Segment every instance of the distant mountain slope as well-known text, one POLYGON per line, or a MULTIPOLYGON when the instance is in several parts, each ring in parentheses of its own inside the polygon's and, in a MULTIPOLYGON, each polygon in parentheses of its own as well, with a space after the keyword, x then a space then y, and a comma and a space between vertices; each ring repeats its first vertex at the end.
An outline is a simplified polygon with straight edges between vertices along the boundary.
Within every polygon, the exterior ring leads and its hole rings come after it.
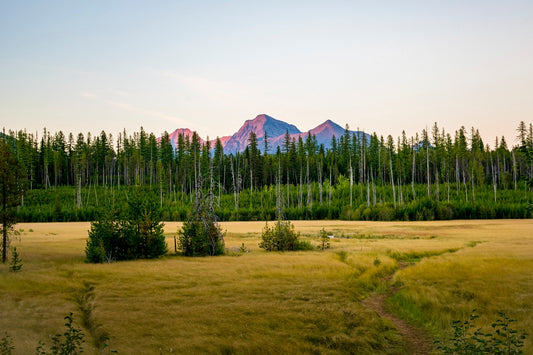
POLYGON ((224 153, 233 153, 243 151, 248 144, 248 140, 251 132, 255 133, 258 139, 259 147, 261 150, 263 146, 262 142, 266 131, 268 139, 284 135, 287 131, 291 134, 298 134, 302 132, 295 126, 279 120, 265 114, 262 114, 255 117, 254 119, 245 121, 245 122, 238 132, 233 135, 228 141, 224 147, 224 153))
MULTIPOLYGON (((334 135, 337 139, 345 133, 345 129, 331 120, 326 121, 320 125, 306 132, 301 132, 296 126, 274 118, 265 114, 261 114, 250 120, 246 120, 242 127, 232 136, 226 136, 219 138, 224 148, 226 154, 241 152, 248 146, 250 133, 253 132, 257 135, 259 150, 263 151, 265 131, 267 135, 270 153, 274 153, 278 147, 282 147, 286 132, 288 132, 291 138, 296 140, 300 137, 305 140, 309 134, 315 135, 318 145, 323 144, 325 148, 331 148, 331 140, 334 135)), ((179 135, 191 138, 194 132, 189 129, 181 128, 169 134, 170 141, 174 148, 177 147, 179 135)), ((362 132, 349 130, 350 135, 355 134, 360 138, 364 133, 362 132)), ((213 149, 217 139, 208 141, 213 149)), ((205 140, 200 138, 201 143, 204 144, 205 140)))
POLYGON ((328 146, 331 144, 331 140, 334 135, 337 139, 338 138, 345 133, 345 128, 342 128, 341 126, 330 120, 328 120, 323 123, 315 128, 309 131, 309 133, 315 136, 319 145, 324 143, 324 146, 328 146))
MULTIPOLYGON (((178 129, 177 129, 173 132, 169 134, 169 138, 170 142, 175 149, 178 145, 178 140, 180 135, 183 135, 184 138, 189 138, 189 140, 191 140, 194 132, 187 128, 180 128, 178 129)), ((205 140, 200 137, 201 144, 205 144, 205 140)))
MULTIPOLYGON (((291 139, 298 140, 300 136, 305 141, 310 133, 313 136, 315 136, 318 146, 324 145, 324 148, 331 148, 332 137, 340 138, 340 137, 345 134, 345 129, 331 120, 328 120, 307 132, 295 134, 291 134, 291 139)), ((285 138, 285 134, 277 137, 269 138, 269 145, 271 152, 275 152, 276 149, 283 146, 283 142, 285 138)), ((355 131, 349 130, 350 136, 355 135, 360 138, 364 133, 360 131, 355 131)), ((366 133, 367 139, 371 137, 366 133)))
MULTIPOLYGON (((178 142, 180 134, 181 136, 182 134, 184 138, 188 138, 190 142, 192 138, 194 132, 191 130, 187 128, 180 128, 178 129, 177 129, 173 132, 169 134, 169 138, 170 142, 174 149, 178 146, 178 142)), ((223 147, 230 140, 231 136, 225 136, 219 138, 223 147)), ((214 148, 216 143, 216 139, 212 140, 209 140, 210 146, 212 148, 214 148)), ((199 137, 200 139, 201 144, 205 144, 206 141, 203 138, 199 137)))

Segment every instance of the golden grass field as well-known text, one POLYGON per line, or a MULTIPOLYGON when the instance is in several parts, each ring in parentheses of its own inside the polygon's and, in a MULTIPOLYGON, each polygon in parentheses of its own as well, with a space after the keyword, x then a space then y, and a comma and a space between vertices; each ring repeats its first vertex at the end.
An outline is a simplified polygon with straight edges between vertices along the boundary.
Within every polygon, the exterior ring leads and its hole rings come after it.
MULTIPOLYGON (((392 222, 295 221, 295 229, 317 246, 319 231, 323 227, 336 237, 327 251, 268 253, 258 248, 264 222, 230 222, 222 224, 229 255, 209 258, 186 258, 174 255, 174 236, 180 223, 165 224, 169 254, 161 259, 95 265, 84 263, 84 249, 90 223, 23 223, 16 225, 22 234, 12 240, 22 258, 23 266, 19 273, 9 272, 7 265, 0 266, 0 338, 7 332, 13 339, 16 354, 32 354, 40 340, 49 341, 48 335, 64 332, 64 316, 73 311, 75 323, 85 332, 84 351, 97 354, 93 339, 105 335, 109 336, 110 348, 122 354, 215 353, 260 354, 267 353, 316 353, 401 354, 406 352, 403 340, 393 323, 365 306, 364 299, 394 287, 395 293, 386 301, 390 310, 419 327, 432 339, 449 337, 451 320, 464 320, 475 307, 480 315, 476 325, 487 328, 496 318, 499 309, 517 320, 512 327, 533 333, 533 220, 485 220, 481 221, 392 222), (397 257, 412 260, 407 268, 399 268, 397 257), (246 253, 238 252, 242 243, 250 250, 246 253), (84 315, 90 318, 85 324, 84 315)), ((531 334, 526 341, 524 353, 533 353, 533 343, 531 334)))

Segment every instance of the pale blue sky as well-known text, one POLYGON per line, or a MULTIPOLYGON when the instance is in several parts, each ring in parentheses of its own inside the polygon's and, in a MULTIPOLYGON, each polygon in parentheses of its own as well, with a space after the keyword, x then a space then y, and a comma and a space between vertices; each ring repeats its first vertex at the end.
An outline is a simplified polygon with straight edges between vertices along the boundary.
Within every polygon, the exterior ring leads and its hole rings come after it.
POLYGON ((330 118, 339 124, 397 137, 404 129, 409 136, 436 123, 452 133, 462 125, 479 129, 486 143, 493 144, 495 135, 503 135, 513 144, 518 121, 533 122, 533 1, 157 1, 0 1, 0 127, 42 132, 43 126, 52 131, 99 133, 102 129, 115 135, 124 128, 131 133, 142 127, 157 134, 186 127, 212 138, 232 134, 247 120, 263 113, 294 124, 305 132, 330 118))

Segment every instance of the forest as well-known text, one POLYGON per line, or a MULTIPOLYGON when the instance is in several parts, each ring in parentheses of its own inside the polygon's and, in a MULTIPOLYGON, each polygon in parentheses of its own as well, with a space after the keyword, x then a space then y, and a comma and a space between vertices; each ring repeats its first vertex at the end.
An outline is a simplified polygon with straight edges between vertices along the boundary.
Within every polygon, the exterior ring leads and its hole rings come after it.
POLYGON ((330 146, 319 145, 313 135, 293 139, 286 133, 282 148, 270 149, 267 138, 260 148, 255 133, 250 134, 247 148, 242 152, 226 155, 219 139, 212 147, 195 133, 191 137, 180 135, 174 149, 167 132, 158 137, 141 129, 131 135, 121 131, 116 137, 103 131, 97 136, 58 132, 29 133, 24 130, 4 132, 3 137, 11 142, 25 179, 24 192, 16 213, 18 220, 26 222, 94 220, 98 214, 109 209, 120 210, 127 204, 128 194, 141 187, 157 200, 164 220, 186 221, 193 209, 195 191, 202 190, 213 195, 217 217, 221 220, 271 220, 275 218, 276 202, 280 199, 286 219, 412 220, 471 219, 478 218, 531 218, 533 214, 531 189, 533 184, 533 125, 520 122, 512 141, 519 143, 511 146, 504 137, 496 138, 492 146, 483 142, 478 130, 462 127, 451 134, 435 125, 410 138, 403 132, 401 137, 350 134, 347 125, 344 135, 332 138, 330 146))

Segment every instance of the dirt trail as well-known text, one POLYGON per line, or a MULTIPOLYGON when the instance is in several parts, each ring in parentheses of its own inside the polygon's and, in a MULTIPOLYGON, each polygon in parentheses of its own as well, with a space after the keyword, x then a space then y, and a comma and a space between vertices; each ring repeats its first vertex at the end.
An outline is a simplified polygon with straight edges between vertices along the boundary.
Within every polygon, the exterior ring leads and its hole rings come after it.
MULTIPOLYGON (((396 326, 404 341, 407 354, 414 355, 421 355, 430 354, 433 349, 433 344, 430 338, 421 330, 411 325, 388 310, 386 303, 386 301, 390 296, 399 290, 389 285, 389 291, 384 294, 373 293, 363 300, 363 305, 373 310, 381 317, 389 320, 396 326)), ((407 263, 400 262, 400 269, 407 267, 407 263)), ((383 281, 388 283, 392 278, 392 274, 383 281)))

